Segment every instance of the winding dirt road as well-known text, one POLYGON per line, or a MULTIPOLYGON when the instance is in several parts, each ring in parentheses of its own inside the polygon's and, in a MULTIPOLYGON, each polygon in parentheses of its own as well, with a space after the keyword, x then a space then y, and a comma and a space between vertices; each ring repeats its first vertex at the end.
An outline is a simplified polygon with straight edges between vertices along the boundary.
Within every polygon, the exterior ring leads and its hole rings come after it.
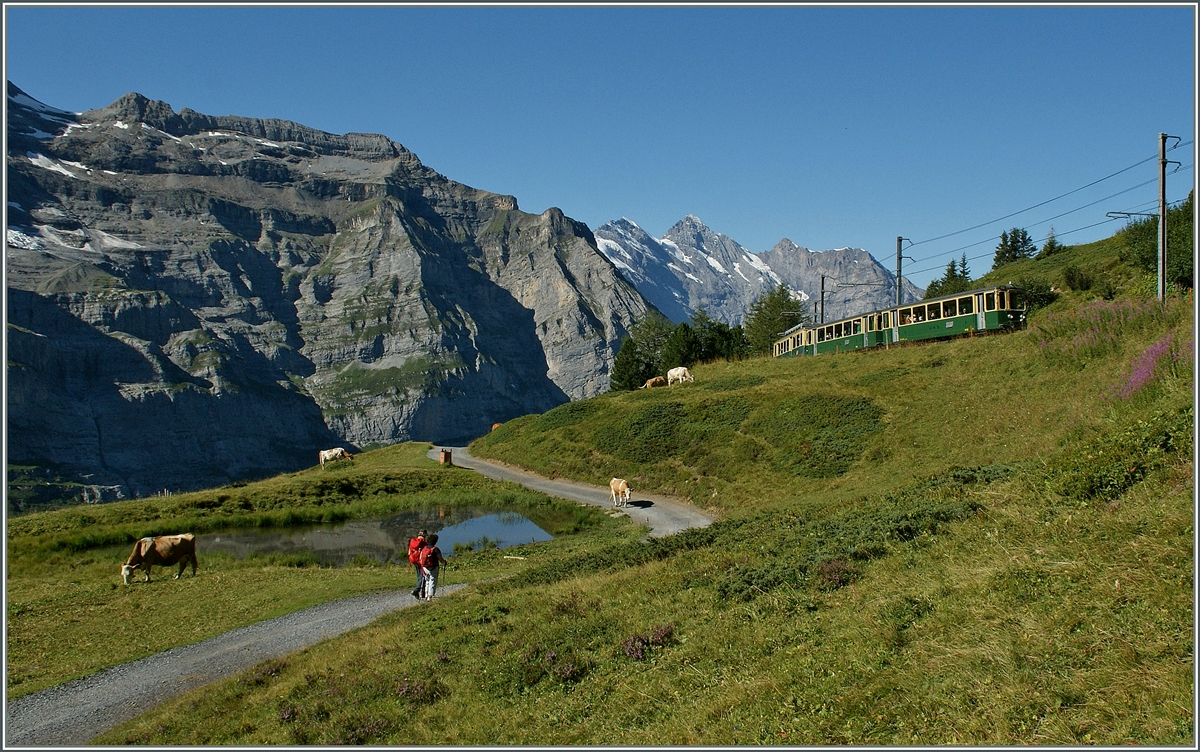
MULTIPOLYGON (((431 459, 439 460, 441 449, 450 450, 453 465, 474 470, 490 478, 512 481, 551 496, 607 508, 612 508, 609 488, 563 480, 552 480, 506 465, 473 457, 465 447, 443 447, 432 448, 428 454, 431 459)), ((650 527, 650 537, 669 536, 694 527, 705 527, 713 522, 713 518, 690 504, 668 497, 641 492, 634 488, 629 506, 618 510, 627 513, 634 520, 650 527)))
MULTIPOLYGON (((228 632, 192 645, 176 648, 143 659, 102 670, 96 674, 7 702, 4 729, 4 747, 80 746, 97 735, 168 700, 209 683, 231 676, 270 658, 278 658, 365 625, 384 614, 420 603, 405 589, 330 602, 228 632)), ((571 482, 550 480, 507 466, 471 457, 464 447, 449 447, 453 464, 475 470, 493 479, 513 481, 549 495, 603 507, 612 507, 608 488, 571 482)), ((668 536, 691 527, 706 527, 714 519, 684 502, 634 491, 630 506, 622 508, 631 518, 649 526, 653 537, 668 536)), ((459 584, 438 589, 439 596, 447 595, 466 586, 459 584)), ((438 447, 428 454, 438 460, 438 447)))

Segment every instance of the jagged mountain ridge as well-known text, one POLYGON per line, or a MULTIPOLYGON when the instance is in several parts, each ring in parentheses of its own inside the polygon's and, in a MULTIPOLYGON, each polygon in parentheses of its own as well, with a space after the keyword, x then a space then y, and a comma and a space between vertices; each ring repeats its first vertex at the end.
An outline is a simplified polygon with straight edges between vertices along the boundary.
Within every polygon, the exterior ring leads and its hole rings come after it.
POLYGON ((341 443, 356 446, 413 439, 446 442, 474 437, 496 422, 604 392, 614 351, 648 304, 597 249, 591 230, 553 208, 537 216, 519 211, 515 198, 470 188, 436 173, 398 143, 377 134, 329 134, 287 121, 208 116, 129 93, 106 107, 77 115, 45 106, 8 82, 8 231, 9 463, 47 468, 87 485, 100 497, 207 486, 311 466, 319 449, 341 443))
MULTIPOLYGON (((638 290, 673 322, 687 321, 702 306, 711 317, 732 325, 741 324, 753 300, 781 282, 787 284, 814 317, 819 317, 821 276, 825 275, 825 319, 830 320, 891 305, 895 298, 895 276, 864 250, 855 247, 813 252, 784 238, 767 252, 752 253, 726 235, 711 230, 696 215, 689 215, 669 229, 663 238, 655 239, 627 217, 606 223, 594 231, 598 246, 638 290)), ((904 279, 905 299, 919 299, 924 292, 904 279)))

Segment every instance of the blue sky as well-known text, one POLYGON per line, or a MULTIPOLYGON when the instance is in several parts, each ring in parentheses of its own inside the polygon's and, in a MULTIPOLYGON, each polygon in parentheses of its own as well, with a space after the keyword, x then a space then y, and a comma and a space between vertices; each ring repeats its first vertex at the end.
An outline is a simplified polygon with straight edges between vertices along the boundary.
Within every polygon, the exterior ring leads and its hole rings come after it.
POLYGON ((547 7, 102 7, 9 7, 5 6, 5 76, 32 96, 50 105, 77 111, 101 107, 130 91, 209 114, 283 118, 330 132, 382 132, 447 177, 478 188, 515 195, 522 210, 538 213, 553 205, 592 227, 626 216, 658 238, 689 212, 754 252, 766 251, 784 237, 813 250, 861 246, 891 269, 898 235, 907 238, 905 274, 922 287, 965 252, 975 276, 988 270, 999 232, 1020 225, 1040 242, 1052 226, 1063 243, 1088 242, 1112 234, 1122 223, 1105 220, 1107 210, 1155 211, 1156 159, 1042 207, 940 240, 932 239, 989 222, 1087 185, 1157 154, 1159 132, 1180 136, 1184 145, 1168 155, 1183 167, 1168 177, 1168 201, 1180 201, 1194 184, 1196 13, 1193 5, 1133 6, 547 7))

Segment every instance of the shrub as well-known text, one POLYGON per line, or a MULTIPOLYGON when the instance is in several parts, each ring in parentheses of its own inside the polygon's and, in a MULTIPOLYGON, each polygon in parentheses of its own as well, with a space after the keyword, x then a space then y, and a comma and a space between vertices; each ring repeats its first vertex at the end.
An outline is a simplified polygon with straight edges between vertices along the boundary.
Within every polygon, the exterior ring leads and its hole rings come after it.
POLYGON ((652 403, 636 408, 614 425, 605 426, 595 434, 595 445, 602 451, 628 461, 641 464, 650 464, 664 457, 674 456, 680 449, 678 430, 684 414, 684 405, 679 402, 652 403))
POLYGON ((1051 467, 1052 486, 1058 494, 1084 501, 1092 499, 1113 500, 1158 468, 1164 467, 1173 457, 1190 455, 1193 447, 1194 408, 1188 405, 1176 411, 1157 411, 1146 420, 1137 419, 1119 429, 1085 444, 1078 449, 1056 458, 1051 467))
POLYGON ((1064 284, 1071 289, 1077 291, 1084 291, 1090 289, 1092 285, 1092 276, 1086 272, 1082 271, 1072 264, 1068 264, 1065 268, 1063 273, 1064 277, 1064 284))
POLYGON ((760 437, 775 446, 775 463, 781 470, 803 477, 823 478, 840 476, 860 457, 871 437, 883 430, 883 410, 868 398, 827 395, 807 395, 781 401, 758 411, 745 426, 746 432, 760 437))
POLYGON ((674 626, 669 623, 655 627, 649 634, 634 634, 622 641, 621 650, 624 655, 637 661, 645 660, 654 648, 661 648, 673 642, 674 626))

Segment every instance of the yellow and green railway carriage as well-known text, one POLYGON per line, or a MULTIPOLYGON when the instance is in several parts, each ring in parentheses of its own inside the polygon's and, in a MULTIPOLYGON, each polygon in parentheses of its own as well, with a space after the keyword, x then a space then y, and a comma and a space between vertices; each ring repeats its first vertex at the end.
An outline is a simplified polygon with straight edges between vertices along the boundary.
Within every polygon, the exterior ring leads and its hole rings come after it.
POLYGON ((908 342, 952 337, 981 332, 994 332, 1021 328, 1025 322, 1025 300, 1021 289, 1010 285, 962 292, 854 316, 824 324, 801 324, 786 331, 774 345, 773 354, 777 357, 803 355, 829 354, 908 342))

